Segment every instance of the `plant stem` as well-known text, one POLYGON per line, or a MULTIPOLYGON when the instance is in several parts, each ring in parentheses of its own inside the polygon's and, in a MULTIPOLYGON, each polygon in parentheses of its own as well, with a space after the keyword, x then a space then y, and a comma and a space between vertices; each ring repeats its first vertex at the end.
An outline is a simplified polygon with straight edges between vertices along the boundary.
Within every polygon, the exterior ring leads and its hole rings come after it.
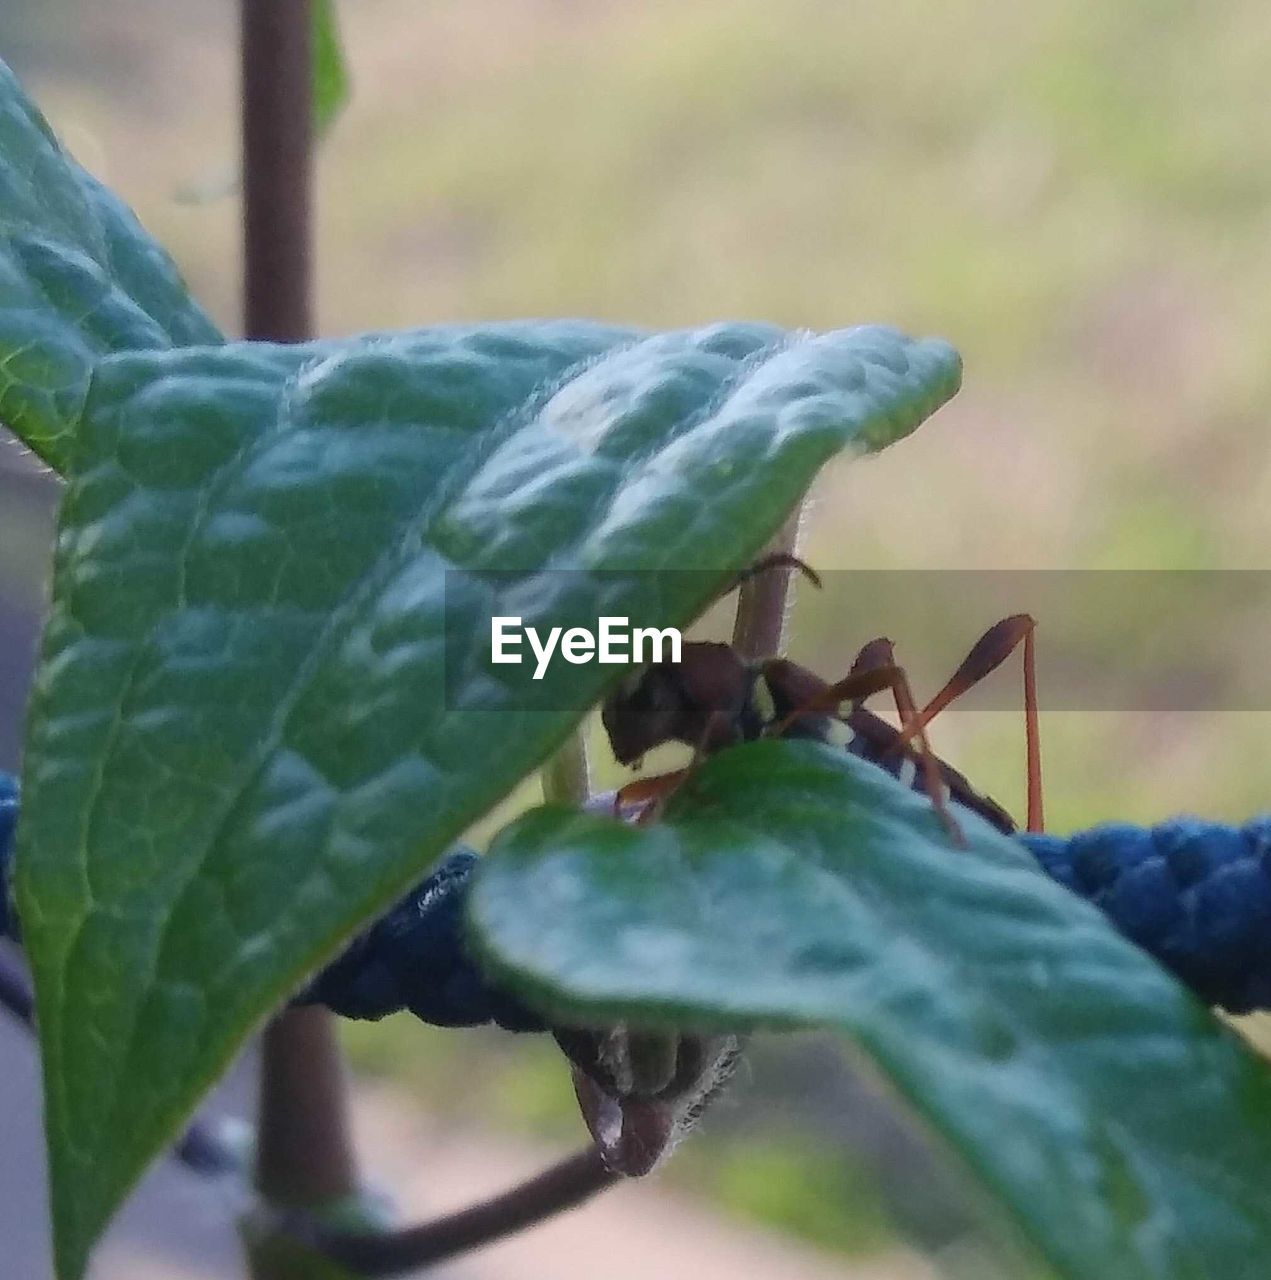
POLYGON ((323 1254, 358 1276, 387 1277, 432 1266, 534 1225, 562 1211, 573 1208, 621 1179, 608 1170, 595 1147, 582 1150, 504 1193, 450 1215, 414 1226, 384 1233, 352 1232, 326 1227, 311 1217, 292 1215, 284 1219, 282 1231, 323 1254))
MULTIPOLYGON (((311 336, 311 224, 313 141, 312 104, 312 29, 310 0, 241 0, 242 141, 243 147, 244 327, 247 338, 297 342, 311 336)), ((345 1077, 329 1012, 311 1007, 286 1010, 267 1028, 262 1039, 256 1180, 261 1195, 271 1204, 318 1205, 347 1197, 358 1189, 349 1131, 345 1077)), ((256 1270, 258 1280, 279 1280, 266 1260, 256 1270)))
MULTIPOLYGON (((732 643, 743 658, 751 660, 772 656, 778 653, 782 647, 793 570, 786 568, 772 568, 745 581, 740 588, 732 643)), ((792 513, 766 549, 768 553, 795 553, 803 507, 801 503, 792 513)))
POLYGON ((302 341, 312 336, 311 224, 313 135, 312 108, 312 30, 310 0, 241 0, 241 66, 243 179, 244 325, 246 337, 275 341, 302 341))
POLYGON ((348 1124, 346 1078, 330 1012, 322 1008, 311 1006, 285 1010, 263 1032, 261 1048, 256 1175, 257 1188, 266 1200, 274 1204, 315 1206, 343 1199, 357 1192, 357 1181, 348 1124))
POLYGON ((545 802, 580 807, 585 804, 590 794, 590 774, 584 730, 580 726, 546 763, 541 770, 541 781, 545 802))

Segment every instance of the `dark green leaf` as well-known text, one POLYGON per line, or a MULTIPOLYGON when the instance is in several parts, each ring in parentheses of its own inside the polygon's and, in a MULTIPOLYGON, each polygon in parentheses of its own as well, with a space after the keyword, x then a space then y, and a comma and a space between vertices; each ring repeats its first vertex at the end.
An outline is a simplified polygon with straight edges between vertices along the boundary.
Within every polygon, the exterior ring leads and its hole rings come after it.
POLYGON ((78 1276, 91 1241, 148 1159, 159 1150, 253 1025, 357 925, 404 890, 452 839, 558 745, 616 672, 598 665, 553 668, 537 710, 526 710, 529 687, 494 678, 477 657, 489 648, 489 613, 521 614, 532 625, 614 613, 651 627, 688 621, 767 540, 825 460, 842 447, 879 447, 909 431, 957 387, 959 362, 948 346, 869 328, 811 337, 749 324, 651 336, 576 321, 451 329, 289 348, 247 345, 106 358, 95 375, 61 519, 54 591, 26 756, 18 890, 39 999, 60 1275, 78 1276))
POLYGON ((574 1021, 713 1027, 828 1025, 842 1027, 960 1154, 1062 1274, 1087 1280, 1254 1280, 1271 1257, 1271 1080, 1266 1065, 1145 955, 1112 931, 1099 912, 1044 877, 1021 846, 966 814, 967 851, 950 846, 928 804, 875 767, 817 743, 767 742, 737 749, 711 760, 669 806, 665 824, 638 829, 549 807, 524 816, 497 840, 473 890, 472 923, 489 962, 527 997, 574 1021))
POLYGON ((313 57, 314 61, 313 104, 315 130, 320 135, 326 133, 345 106, 349 95, 349 77, 336 19, 335 0, 313 0, 313 57))
POLYGON ((0 61, 0 421, 57 470, 65 471, 94 363, 103 353, 218 342, 221 336, 189 296, 170 260, 143 230, 125 206, 83 171, 63 150, 8 68, 0 61))

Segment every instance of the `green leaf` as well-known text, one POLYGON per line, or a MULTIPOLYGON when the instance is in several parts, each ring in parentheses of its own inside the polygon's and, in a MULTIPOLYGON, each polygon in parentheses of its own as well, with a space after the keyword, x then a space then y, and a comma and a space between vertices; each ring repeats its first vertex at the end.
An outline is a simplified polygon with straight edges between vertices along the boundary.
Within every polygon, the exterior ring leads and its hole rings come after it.
POLYGON ((84 171, 64 151, 9 69, 0 61, 0 420, 56 470, 66 471, 94 363, 104 353, 218 342, 221 336, 190 297, 169 258, 146 234, 128 209, 84 171))
POLYGON ((526 996, 557 1015, 599 1026, 617 1021, 691 1028, 828 1025, 842 1028, 957 1151, 1062 1275, 1087 1280, 1260 1278, 1271 1255, 1271 1077, 1265 1064, 1147 956, 1112 931, 1098 911, 1044 877, 1020 845, 963 814, 970 849, 951 848, 927 802, 869 764, 819 744, 765 741, 717 756, 671 801, 664 824, 638 829, 556 808, 538 809, 514 823, 495 843, 472 892, 471 925, 488 961, 526 996))
POLYGON ((313 0, 313 106, 315 131, 320 137, 327 132, 346 105, 350 91, 349 76, 336 19, 335 0, 313 0))
POLYGON ((485 666, 491 613, 521 615, 532 626, 607 613, 662 627, 692 619, 781 524, 823 462, 842 447, 877 448, 908 432, 957 387, 959 360, 947 345, 868 328, 812 336, 745 324, 652 336, 573 321, 438 330, 293 347, 243 345, 106 358, 92 381, 76 468, 62 503, 54 588, 26 754, 17 889, 39 1002, 59 1274, 74 1278, 107 1217, 254 1025, 354 928, 400 893, 457 835, 557 747, 617 672, 612 666, 560 666, 532 688, 485 666))

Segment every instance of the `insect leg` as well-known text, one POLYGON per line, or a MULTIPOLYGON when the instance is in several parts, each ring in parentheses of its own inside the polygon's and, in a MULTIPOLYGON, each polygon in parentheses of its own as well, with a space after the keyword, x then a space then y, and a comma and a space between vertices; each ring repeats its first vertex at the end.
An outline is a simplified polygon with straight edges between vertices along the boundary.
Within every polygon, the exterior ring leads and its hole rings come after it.
POLYGON ((944 826, 956 843, 965 844, 962 833, 946 802, 945 790, 936 759, 931 750, 922 717, 918 714, 905 671, 895 663, 890 640, 880 639, 865 646, 848 676, 822 690, 782 719, 764 730, 764 736, 780 736, 796 722, 806 716, 829 712, 836 715, 844 702, 859 703, 869 696, 887 689, 891 690, 903 723, 912 723, 913 727, 906 737, 917 737, 919 760, 925 787, 944 826))
POLYGON ((822 582, 819 575, 808 564, 795 554, 788 552, 775 552, 765 555, 738 573, 725 594, 742 587, 746 583, 772 569, 796 570, 817 588, 821 588, 822 582))
POLYGON ((1027 828, 1031 833, 1044 830, 1039 721, 1037 698, 1034 638, 1036 623, 1028 614, 1018 614, 1003 619, 987 630, 976 642, 962 663, 942 688, 913 719, 902 718, 901 742, 906 742, 958 697, 987 677, 1022 643, 1026 745, 1027 791, 1027 828))
POLYGON ((631 781, 615 791, 596 798, 586 806, 589 812, 598 812, 642 825, 648 820, 647 815, 656 816, 658 805, 675 792, 687 777, 687 770, 680 769, 671 772, 631 781))
POLYGON ((919 761, 925 788, 950 835, 960 845, 966 844, 961 831, 946 802, 946 791, 937 761, 926 734, 925 721, 921 722, 906 673, 895 660, 894 647, 889 639, 880 637, 865 645, 856 658, 852 671, 859 673, 875 669, 891 669, 897 674, 890 686, 899 720, 902 725, 913 723, 917 726, 919 761))

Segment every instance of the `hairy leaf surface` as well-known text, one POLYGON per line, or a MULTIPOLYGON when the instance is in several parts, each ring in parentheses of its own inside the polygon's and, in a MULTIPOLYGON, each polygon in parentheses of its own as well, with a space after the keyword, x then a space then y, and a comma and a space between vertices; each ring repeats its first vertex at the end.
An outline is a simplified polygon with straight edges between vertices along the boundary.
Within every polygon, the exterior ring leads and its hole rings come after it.
POLYGON ((819 744, 766 741, 716 756, 671 800, 664 824, 639 829, 550 807, 525 815, 499 837, 479 873, 470 908, 475 935, 496 972, 544 1009, 574 1022, 724 1027, 827 1025, 843 1029, 958 1152, 1061 1274, 1086 1280, 1255 1280, 1271 1250, 1271 1076, 1266 1065, 1145 954, 1113 932, 1097 911, 1042 875, 1024 849, 967 813, 961 817, 971 847, 953 849, 927 803, 874 766, 819 744))
POLYGON ((842 447, 879 448, 909 431, 957 387, 959 362, 947 345, 869 328, 812 336, 748 324, 652 335, 576 321, 454 328, 286 348, 251 344, 106 358, 95 374, 61 515, 52 618, 47 626, 25 767, 18 892, 39 998, 60 1274, 73 1278, 110 1212, 254 1025, 353 929, 406 888, 462 830, 558 745, 619 669, 558 663, 535 690, 483 664, 492 612, 537 625, 610 614, 658 627, 689 621, 777 529, 822 463, 842 447))
POLYGON ((187 292, 169 258, 144 231, 129 210, 66 155, 37 109, 27 100, 11 71, 0 61, 0 421, 57 470, 65 472, 94 364, 103 353, 218 342, 219 334, 187 292))

